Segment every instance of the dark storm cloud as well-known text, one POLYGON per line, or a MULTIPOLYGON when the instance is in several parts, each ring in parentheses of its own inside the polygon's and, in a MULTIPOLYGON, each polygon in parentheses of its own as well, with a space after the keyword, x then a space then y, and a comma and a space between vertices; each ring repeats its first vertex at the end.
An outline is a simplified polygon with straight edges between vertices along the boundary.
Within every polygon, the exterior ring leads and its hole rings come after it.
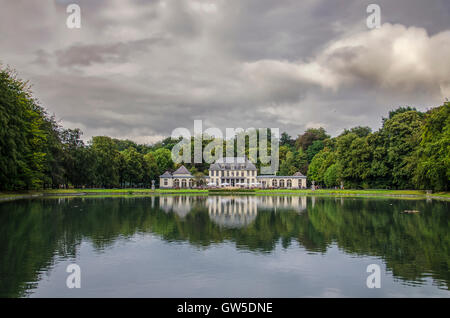
POLYGON ((128 61, 130 54, 143 51, 144 52, 150 49, 151 45, 167 43, 166 39, 160 38, 150 38, 133 41, 113 43, 111 44, 89 44, 91 45, 76 44, 62 50, 57 50, 55 53, 58 65, 63 66, 72 66, 77 65, 84 66, 88 66, 94 63, 104 63, 109 62, 118 63, 128 61))
POLYGON ((38 49, 35 53, 35 60, 32 62, 38 65, 48 65, 48 64, 52 58, 52 55, 42 49, 38 49))
POLYGON ((86 137, 102 134, 150 142, 169 134, 176 127, 192 128, 194 119, 204 119, 204 127, 278 127, 294 135, 302 133, 305 128, 325 126, 332 135, 354 125, 379 126, 381 117, 395 106, 408 105, 424 109, 439 103, 450 94, 449 74, 450 70, 450 2, 445 0, 390 0, 376 1, 381 7, 383 28, 370 31, 366 26, 366 6, 375 1, 347 0, 284 0, 185 1, 169 0, 103 0, 53 1, 0 0, 0 62, 14 66, 22 77, 31 80, 35 94, 49 111, 56 114, 66 126, 83 128, 86 137), (74 31, 66 28, 66 5, 73 2, 80 4, 82 16, 82 28, 74 31))

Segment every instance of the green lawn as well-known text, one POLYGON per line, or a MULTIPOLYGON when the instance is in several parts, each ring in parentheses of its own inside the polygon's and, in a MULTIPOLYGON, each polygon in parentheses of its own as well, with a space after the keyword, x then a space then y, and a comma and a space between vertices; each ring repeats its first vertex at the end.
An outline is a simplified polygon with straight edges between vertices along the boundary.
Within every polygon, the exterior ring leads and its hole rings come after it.
POLYGON ((294 193, 317 194, 384 194, 407 195, 425 195, 425 191, 419 190, 382 190, 378 189, 368 190, 356 190, 348 189, 350 190, 320 189, 316 190, 306 189, 301 190, 291 189, 278 189, 272 190, 258 189, 257 192, 262 193, 267 192, 274 193, 272 192, 279 193, 294 193))
MULTIPOLYGON (((89 194, 104 195, 144 195, 167 194, 208 194, 208 190, 196 189, 157 189, 153 190, 149 189, 54 189, 50 190, 32 191, 21 193, 12 192, 6 193, 0 193, 0 198, 11 198, 25 196, 45 194, 46 196, 51 195, 89 194)), ((308 189, 301 190, 291 189, 255 189, 254 192, 240 192, 243 194, 270 195, 285 194, 296 195, 324 195, 347 196, 405 196, 426 197, 425 191, 419 190, 380 190, 376 189, 366 190, 346 190, 320 189, 315 191, 308 189)), ((432 197, 450 198, 450 192, 441 192, 439 193, 432 193, 432 197)), ((239 190, 233 192, 228 190, 222 193, 225 194, 239 193, 239 190)), ((211 194, 220 194, 220 192, 211 192, 211 194)))
POLYGON ((207 194, 209 190, 193 189, 157 189, 153 190, 149 189, 139 189, 133 188, 135 189, 67 189, 47 190, 41 191, 46 194, 80 194, 84 193, 89 194, 113 194, 120 195, 118 194, 133 195, 144 195, 167 194, 189 194, 202 193, 207 194))
POLYGON ((33 193, 0 193, 0 198, 4 198, 17 197, 21 197, 25 195, 30 195, 33 193))
MULTIPOLYGON (((303 194, 328 195, 352 195, 389 196, 421 196, 425 197, 427 193, 423 190, 387 190, 379 189, 357 190, 350 189, 346 190, 323 189, 313 190, 308 189, 302 190, 279 189, 273 190, 268 190, 260 189, 255 191, 258 193, 277 193, 296 194, 294 193, 303 194)), ((431 194, 431 196, 438 197, 445 197, 450 198, 450 192, 440 192, 431 194)))
POLYGON ((161 193, 196 193, 203 192, 207 194, 208 190, 192 189, 178 189, 180 190, 172 189, 157 189, 153 190, 149 189, 141 189, 132 188, 128 189, 66 189, 46 190, 40 191, 43 193, 49 194, 49 193, 53 194, 78 193, 130 193, 143 194, 150 193, 148 194, 161 193))

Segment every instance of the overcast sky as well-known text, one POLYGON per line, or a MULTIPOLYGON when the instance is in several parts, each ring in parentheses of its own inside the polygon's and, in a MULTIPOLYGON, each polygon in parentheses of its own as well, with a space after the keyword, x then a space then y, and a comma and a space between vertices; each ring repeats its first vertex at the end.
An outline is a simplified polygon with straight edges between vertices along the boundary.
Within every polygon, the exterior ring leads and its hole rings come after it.
POLYGON ((410 105, 422 110, 439 105, 450 95, 450 0, 444 0, 300 0, 78 0, 0 0, 0 63, 14 67, 21 77, 31 81, 35 95, 50 113, 54 113, 66 128, 82 128, 87 139, 97 134, 129 139, 142 143, 150 143, 169 135, 177 126, 192 129, 194 119, 202 119, 206 127, 277 127, 295 137, 309 127, 323 127, 334 136, 346 128, 363 124, 377 130, 389 110, 399 106, 410 105), (71 2, 81 6, 81 29, 66 28, 66 7, 71 2), (382 27, 377 30, 368 30, 366 8, 369 3, 380 4, 382 27))

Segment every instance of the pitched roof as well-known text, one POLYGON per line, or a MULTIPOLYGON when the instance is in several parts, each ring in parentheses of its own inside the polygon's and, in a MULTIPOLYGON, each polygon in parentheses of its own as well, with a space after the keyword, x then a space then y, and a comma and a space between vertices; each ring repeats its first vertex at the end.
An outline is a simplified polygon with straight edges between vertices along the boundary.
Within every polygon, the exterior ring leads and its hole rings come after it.
POLYGON ((304 176, 301 172, 297 172, 292 176, 299 176, 304 177, 304 176))
POLYGON ((254 164, 244 156, 245 157, 224 157, 217 159, 215 163, 210 166, 210 170, 221 170, 226 169, 225 167, 229 168, 232 164, 239 165, 245 165, 245 170, 256 170, 256 168, 254 164))
POLYGON ((252 162, 248 161, 246 164, 246 169, 251 170, 257 170, 255 166, 252 162))
POLYGON ((220 168, 218 164, 213 163, 212 165, 211 163, 209 170, 220 170, 220 168))
POLYGON ((167 177, 172 177, 172 175, 169 171, 165 171, 160 177, 165 178, 163 177, 169 178, 167 177))
POLYGON ((233 164, 242 163, 240 164, 248 162, 247 161, 246 157, 222 157, 218 159, 217 158, 216 163, 235 163, 233 164))
POLYGON ((173 171, 173 175, 191 175, 191 174, 183 164, 182 166, 178 168, 174 173, 173 171))

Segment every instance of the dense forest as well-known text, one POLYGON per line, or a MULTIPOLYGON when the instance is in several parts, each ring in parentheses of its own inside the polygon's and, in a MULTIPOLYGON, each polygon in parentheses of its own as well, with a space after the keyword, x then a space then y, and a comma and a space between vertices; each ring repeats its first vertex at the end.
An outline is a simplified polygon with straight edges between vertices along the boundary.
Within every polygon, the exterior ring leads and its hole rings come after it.
MULTIPOLYGON (((171 148, 180 141, 169 138, 152 145, 141 145, 129 140, 120 140, 104 136, 96 136, 86 143, 82 140, 82 132, 78 129, 65 129, 45 109, 32 94, 29 83, 19 79, 13 69, 1 68, 0 73, 0 190, 9 191, 66 187, 150 187, 152 179, 159 183, 158 176, 165 171, 177 168, 171 158, 171 148)), ((450 102, 446 101, 444 105, 422 112, 410 107, 401 107, 390 112, 386 118, 382 118, 382 127, 374 133, 369 127, 357 127, 346 130, 338 136, 331 138, 323 128, 307 130, 294 139, 286 133, 281 133, 279 153, 280 163, 279 175, 291 175, 298 171, 308 175, 308 181, 323 187, 335 187, 343 184, 346 188, 411 189, 428 189, 436 191, 448 191, 450 176, 450 102)), ((200 183, 209 166, 205 163, 186 165, 200 183)), ((206 137, 202 143, 204 148, 209 142, 206 137)))

